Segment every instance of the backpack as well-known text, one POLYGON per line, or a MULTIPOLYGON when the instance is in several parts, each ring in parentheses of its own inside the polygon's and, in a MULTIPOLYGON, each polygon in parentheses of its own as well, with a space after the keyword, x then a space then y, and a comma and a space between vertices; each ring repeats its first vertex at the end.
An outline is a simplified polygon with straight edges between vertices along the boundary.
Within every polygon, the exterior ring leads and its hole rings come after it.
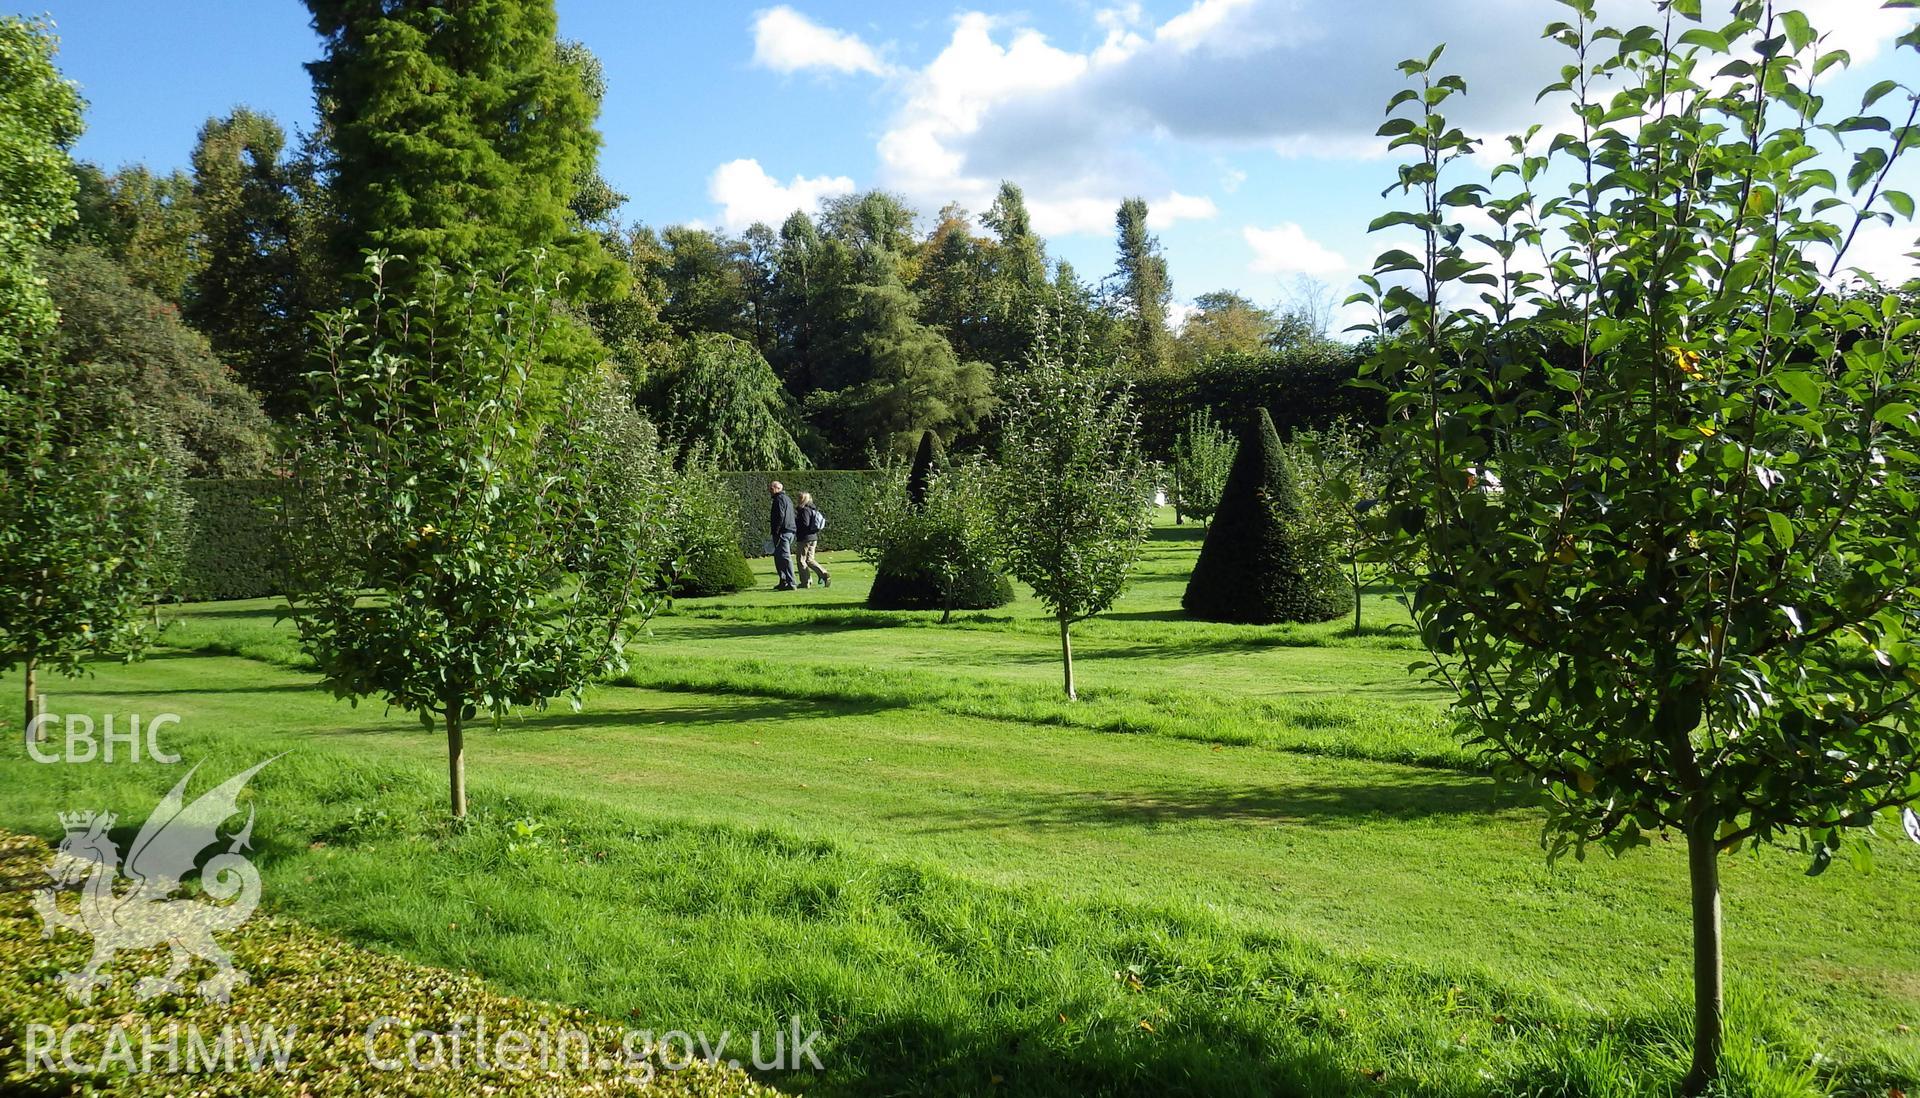
POLYGON ((800 532, 802 536, 811 537, 817 537, 826 527, 826 519, 823 513, 816 507, 810 505, 802 509, 800 521, 802 525, 800 532))

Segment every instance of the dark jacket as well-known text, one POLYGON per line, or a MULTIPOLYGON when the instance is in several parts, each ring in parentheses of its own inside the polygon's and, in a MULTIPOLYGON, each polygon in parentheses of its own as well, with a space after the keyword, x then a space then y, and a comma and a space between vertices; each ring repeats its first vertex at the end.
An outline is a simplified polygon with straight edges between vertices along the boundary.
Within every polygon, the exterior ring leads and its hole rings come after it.
POLYGON ((796 529, 794 508, 788 495, 783 491, 772 495, 771 503, 770 522, 771 535, 776 539, 782 535, 795 533, 796 529))
POLYGON ((815 505, 808 504, 800 507, 797 514, 796 533, 801 539, 817 538, 824 528, 821 518, 821 513, 815 505))

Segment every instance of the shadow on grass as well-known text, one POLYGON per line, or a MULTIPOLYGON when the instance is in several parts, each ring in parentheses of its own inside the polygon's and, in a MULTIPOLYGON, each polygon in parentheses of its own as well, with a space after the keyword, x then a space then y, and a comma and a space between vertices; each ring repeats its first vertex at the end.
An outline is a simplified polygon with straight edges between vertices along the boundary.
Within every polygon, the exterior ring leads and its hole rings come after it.
POLYGON ((935 832, 1009 827, 1090 826, 1137 827, 1200 821, 1265 822, 1284 824, 1362 824, 1387 820, 1411 820, 1449 816, 1488 815, 1522 806, 1522 797, 1502 791, 1489 780, 1411 774, 1392 783, 1320 783, 1283 788, 1260 786, 1216 787, 1146 792, 1088 791, 1032 796, 1001 804, 970 804, 964 813, 931 818, 924 814, 913 817, 935 832))
MULTIPOLYGON (((718 700, 710 704, 678 704, 641 710, 615 710, 590 707, 575 713, 562 708, 507 719, 498 727, 505 732, 547 732, 628 727, 640 730, 660 726, 717 727, 721 726, 766 724, 868 715, 903 707, 876 700, 805 698, 781 698, 764 700, 718 700)), ((703 691, 668 691, 662 693, 707 693, 703 691)))
POLYGON ((1367 1079, 1338 1061, 1324 1043, 1312 1048, 1297 1039, 1282 1049, 1270 1029, 1247 1020, 1206 1016, 1198 1011, 1182 1012, 1178 1030, 1149 1039, 1104 1033, 1068 1038, 1069 1020, 1041 1010, 1033 1022, 1018 1026, 976 1027, 921 1016, 896 1018, 858 1027, 859 1061, 847 1067, 832 1064, 819 1084, 796 1087, 794 1074, 769 1074, 768 1083, 809 1095, 909 1094, 924 1096, 1026 1095, 1031 1096, 1142 1095, 1157 1098, 1235 1096, 1270 1098, 1314 1098, 1352 1094, 1367 1079))
POLYGON ((226 619, 256 619, 270 624, 279 612, 275 607, 200 608, 195 604, 189 604, 189 608, 183 608, 177 612, 163 611, 162 617, 169 622, 195 622, 226 619))
POLYGON ((277 684, 222 687, 193 684, 174 689, 91 689, 83 691, 89 695, 134 697, 149 696, 180 696, 210 694, 254 694, 295 693, 321 690, 319 682, 298 682, 277 684))
POLYGON ((1156 526, 1149 532, 1149 543, 1172 543, 1186 545, 1196 545, 1205 539, 1206 529, 1197 523, 1173 526, 1156 526))

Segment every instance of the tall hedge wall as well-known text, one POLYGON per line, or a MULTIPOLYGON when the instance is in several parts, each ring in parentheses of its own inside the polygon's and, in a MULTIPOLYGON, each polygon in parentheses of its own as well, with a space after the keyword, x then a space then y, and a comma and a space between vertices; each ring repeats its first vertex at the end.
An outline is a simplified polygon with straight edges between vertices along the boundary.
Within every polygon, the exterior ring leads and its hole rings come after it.
POLYGON ((1143 439, 1151 455, 1163 459, 1170 455, 1175 438, 1194 410, 1205 410, 1238 435, 1255 428, 1257 410, 1265 408, 1283 439, 1299 428, 1322 429, 1343 418, 1366 426, 1385 422, 1385 394, 1351 385, 1368 350, 1334 343, 1281 351, 1218 356, 1189 372, 1151 375, 1136 381, 1135 397, 1144 411, 1143 439))
MULTIPOLYGON (((208 479, 186 481, 186 489, 194 501, 193 532, 176 595, 188 601, 253 598, 278 594, 275 559, 277 537, 269 504, 282 488, 277 480, 208 479)), ((721 474, 739 495, 742 550, 752 556, 766 553, 768 499, 766 484, 780 479, 797 499, 799 491, 810 491, 829 522, 820 544, 825 550, 857 548, 863 528, 861 508, 869 484, 878 474, 870 470, 735 471, 721 474)))
POLYGON ((245 479, 203 479, 185 481, 185 489, 194 501, 192 536, 176 594, 189 601, 252 598, 278 594, 275 563, 277 537, 269 504, 282 489, 283 481, 245 479))
POLYGON ((743 551, 752 557, 768 553, 769 531, 769 481, 780 480, 797 503, 799 492, 811 492, 816 505, 827 518, 827 527, 819 540, 822 551, 858 548, 864 525, 862 507, 869 485, 881 474, 871 470, 784 470, 780 471, 743 471, 722 473, 734 486, 740 497, 743 551))

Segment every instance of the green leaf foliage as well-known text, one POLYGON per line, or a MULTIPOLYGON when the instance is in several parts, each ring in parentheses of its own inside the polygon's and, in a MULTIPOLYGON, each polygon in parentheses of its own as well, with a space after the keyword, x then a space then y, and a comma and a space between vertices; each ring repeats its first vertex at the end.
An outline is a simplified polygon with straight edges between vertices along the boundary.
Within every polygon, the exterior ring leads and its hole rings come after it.
POLYGON ((454 770, 454 815, 465 813, 459 771, 462 723, 578 695, 589 682, 624 666, 627 640, 658 604, 666 555, 658 523, 666 487, 653 464, 606 429, 604 392, 586 377, 566 386, 551 416, 533 416, 534 368, 560 324, 552 279, 538 260, 503 275, 452 276, 432 266, 415 273, 409 297, 391 295, 382 279, 388 257, 372 258, 369 297, 327 320, 328 369, 318 380, 317 413, 299 432, 285 496, 292 613, 304 646, 337 696, 371 698, 446 724, 454 770))
POLYGON ((569 205, 594 158, 599 138, 593 126, 598 107, 584 69, 558 43, 553 0, 502 0, 450 6, 425 0, 307 0, 314 27, 326 45, 323 58, 309 64, 331 150, 331 198, 339 216, 338 258, 344 270, 355 270, 363 249, 381 249, 454 269, 474 264, 494 271, 536 249, 544 249, 568 299, 596 301, 612 297, 621 273, 594 236, 576 224, 569 205))
POLYGON ((40 269, 41 254, 56 229, 74 218, 74 182, 66 149, 79 133, 79 98, 53 65, 53 41, 43 24, 5 16, 0 21, 0 190, 0 670, 18 665, 76 675, 85 656, 100 651, 136 653, 145 641, 139 612, 169 580, 179 554, 166 544, 185 515, 175 484, 179 473, 178 451, 124 400, 104 399, 58 356, 55 307, 40 269))
POLYGON ((48 286, 61 312, 55 346, 59 359, 89 400, 103 407, 138 408, 148 424, 171 435, 185 449, 185 474, 196 477, 257 477, 266 471, 270 460, 272 427, 257 397, 216 357, 205 338, 182 322, 177 309, 133 283, 120 265, 88 246, 46 254, 44 268, 48 286))
POLYGON ((1139 558, 1151 522, 1156 467, 1141 454, 1138 413, 1128 385, 1086 363, 1081 345, 1061 347, 1058 334, 1039 340, 1026 369, 1005 388, 1000 469, 996 487, 999 543, 1008 572, 1030 586, 1061 627, 1066 694, 1076 696, 1068 636, 1070 624, 1109 609, 1139 558))
POLYGON ((1798 843, 1818 872, 1846 842, 1869 840, 1920 794, 1920 458, 1911 409, 1920 399, 1911 300, 1841 276, 1855 231, 1872 212, 1920 107, 1910 98, 1897 116, 1826 120, 1812 86, 1815 33, 1805 20, 1744 0, 1723 32, 1686 31, 1671 14, 1630 32, 1596 26, 1589 9, 1556 33, 1573 55, 1551 94, 1570 100, 1572 129, 1549 140, 1544 162, 1516 153, 1491 176, 1506 190, 1486 200, 1499 231, 1486 240, 1526 247, 1542 260, 1531 270, 1464 249, 1442 182, 1475 169, 1474 143, 1432 108, 1419 112, 1403 140, 1416 155, 1396 187, 1425 219, 1423 256, 1402 276, 1400 255, 1382 257, 1369 295, 1382 317, 1370 372, 1391 391, 1387 445, 1401 462, 1380 527, 1406 551, 1402 577, 1437 680, 1454 691, 1461 732, 1546 806, 1548 852, 1623 851, 1677 833, 1688 846, 1697 956, 1695 1056, 1682 1093, 1704 1093, 1720 1067, 1719 857, 1755 843, 1798 843), (1815 164, 1815 140, 1849 135, 1855 212, 1832 223, 1837 180, 1815 164))
POLYGON ((1172 501, 1177 513, 1207 521, 1217 510, 1238 450, 1238 442, 1231 434, 1219 426, 1206 411, 1197 410, 1189 414, 1186 429, 1175 439, 1170 466, 1172 481, 1172 501))
POLYGON ((897 460, 881 470, 864 505, 862 555, 877 571, 866 602, 871 610, 943 610, 943 620, 955 609, 989 609, 1007 604, 1015 595, 1010 581, 1000 572, 994 550, 997 517, 994 508, 992 468, 978 458, 947 462, 935 434, 927 431, 912 466, 904 472, 897 460))

